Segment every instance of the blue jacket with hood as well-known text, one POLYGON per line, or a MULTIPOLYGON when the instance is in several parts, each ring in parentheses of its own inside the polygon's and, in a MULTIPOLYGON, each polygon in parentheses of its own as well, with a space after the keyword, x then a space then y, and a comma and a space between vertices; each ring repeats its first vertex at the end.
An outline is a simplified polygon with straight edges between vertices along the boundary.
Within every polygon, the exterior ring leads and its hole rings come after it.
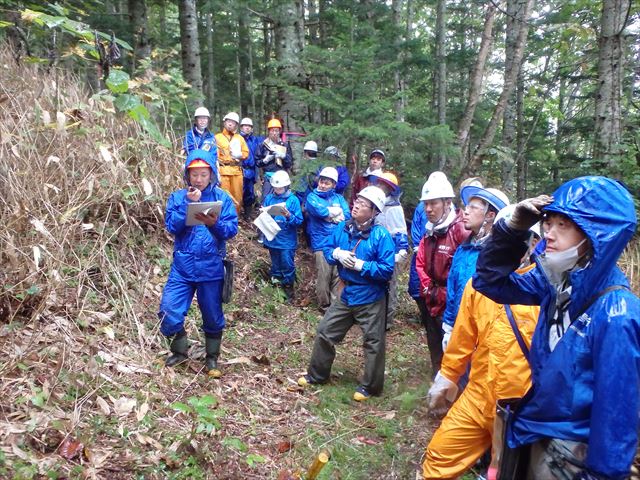
POLYGON ((597 478, 626 479, 637 448, 640 406, 640 300, 627 289, 618 289, 602 294, 603 290, 612 286, 628 286, 627 278, 615 264, 636 229, 637 221, 632 199, 622 185, 608 178, 591 176, 578 178, 565 183, 553 194, 554 200, 544 211, 565 214, 586 234, 592 247, 591 256, 585 266, 574 268, 569 274, 571 289, 568 311, 571 324, 552 351, 549 346, 550 321, 556 309, 556 290, 542 266, 543 256, 538 257, 536 268, 522 275, 513 273, 526 249, 523 240, 529 233, 511 229, 502 220, 494 227, 490 240, 481 253, 473 283, 474 288, 499 303, 541 305, 540 315, 531 345, 532 387, 517 409, 514 422, 507 432, 508 444, 515 446, 532 443, 543 438, 557 438, 587 443, 586 470, 597 478))
POLYGON ((217 148, 214 136, 206 127, 203 133, 198 132, 194 124, 191 129, 186 132, 183 144, 184 151, 188 154, 195 150, 204 150, 213 153, 215 159, 216 158, 217 152, 217 148))
POLYGON ((243 177, 248 180, 257 180, 257 173, 256 156, 259 151, 260 145, 264 140, 265 137, 257 136, 252 133, 248 135, 240 132, 241 136, 244 138, 249 150, 249 155, 246 159, 242 161, 243 177))
MULTIPOLYGON (((457 316, 463 293, 466 284, 472 277, 476 270, 476 264, 478 256, 483 247, 486 242, 487 237, 485 237, 478 242, 472 241, 470 236, 470 239, 459 245, 455 252, 452 262, 447 280, 447 284, 446 307, 444 312, 442 321, 453 328, 457 316)), ((516 304, 519 302, 512 302, 516 304)))
POLYGON ((165 224, 167 229, 174 237, 174 248, 172 270, 187 281, 200 282, 219 280, 223 279, 224 273, 222 261, 226 254, 226 241, 236 235, 238 226, 238 219, 233 202, 228 194, 216 185, 217 172, 215 166, 214 156, 209 152, 201 150, 194 150, 188 156, 185 163, 185 180, 188 185, 188 172, 186 168, 193 159, 201 159, 207 162, 213 171, 212 180, 202 193, 200 202, 222 201, 222 209, 217 222, 211 228, 204 225, 186 226, 187 206, 191 202, 187 197, 187 189, 183 189, 173 192, 168 199, 165 217, 165 224))
POLYGON ((337 265, 339 276, 345 285, 342 291, 341 300, 348 306, 364 305, 378 301, 385 295, 388 284, 393 274, 395 261, 395 249, 393 241, 387 230, 383 227, 375 224, 369 229, 362 231, 357 229, 352 219, 338 224, 324 249, 324 257, 330 265, 337 265), (363 271, 348 269, 334 259, 332 255, 335 247, 354 252, 357 258, 364 261, 363 271))
MULTIPOLYGON (((424 203, 420 201, 415 210, 412 221, 410 234, 413 247, 416 249, 425 233, 425 228, 427 221, 426 213, 424 209, 424 203)), ((408 289, 408 293, 415 299, 420 298, 421 289, 420 288, 420 281, 416 269, 416 256, 415 252, 412 256, 409 276, 408 289)))
POLYGON ((316 188, 308 195, 305 203, 305 207, 308 217, 307 232, 310 237, 312 251, 317 251, 322 250, 329 241, 333 232, 337 227, 338 224, 325 220, 329 215, 328 207, 333 206, 337 206, 341 207, 346 220, 350 220, 351 216, 347 202, 342 195, 336 193, 333 189, 325 192, 321 192, 316 188))
POLYGON ((281 215, 273 217, 281 229, 272 240, 264 239, 264 245, 269 248, 284 250, 297 249, 297 227, 301 224, 303 219, 301 207, 298 198, 291 190, 287 189, 283 194, 278 195, 273 192, 268 195, 265 199, 263 205, 267 207, 274 204, 285 203, 287 209, 290 213, 289 219, 281 215))

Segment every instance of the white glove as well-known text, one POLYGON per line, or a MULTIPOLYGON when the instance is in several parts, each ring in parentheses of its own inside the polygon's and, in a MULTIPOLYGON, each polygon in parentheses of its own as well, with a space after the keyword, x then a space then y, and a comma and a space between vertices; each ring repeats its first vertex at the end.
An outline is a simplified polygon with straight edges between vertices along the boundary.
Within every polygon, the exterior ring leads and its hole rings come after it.
POLYGON ((331 217, 335 217, 340 215, 343 214, 342 209, 340 206, 328 206, 327 209, 329 212, 329 216, 331 217))
POLYGON ((286 157, 286 152, 275 152, 275 154, 276 158, 281 159, 285 159, 286 157))
POLYGON ((359 272, 363 270, 364 265, 364 261, 360 259, 355 258, 355 256, 354 255, 355 261, 353 267, 350 267, 354 270, 355 270, 359 272))
POLYGON ((242 157, 242 153, 241 144, 237 137, 232 139, 229 145, 230 151, 230 155, 235 159, 239 159, 242 157))
POLYGON ((428 393, 427 398, 428 406, 430 414, 437 417, 442 417, 449 409, 455 399, 458 392, 458 387, 456 384, 445 377, 438 371, 435 379, 428 393))
POLYGON ((333 258, 338 261, 346 268, 353 268, 356 260, 355 256, 352 252, 338 248, 333 250, 332 255, 333 258))
POLYGON ((407 257, 407 250, 403 249, 401 250, 395 254, 395 263, 400 263, 404 262, 407 257))
POLYGON ((272 154, 268 154, 270 155, 266 155, 262 161, 266 164, 271 163, 274 159, 274 155, 272 154))
POLYGON ((443 352, 445 352, 449 343, 453 327, 448 324, 443 322, 442 325, 442 329, 444 333, 443 335, 442 344, 443 352))

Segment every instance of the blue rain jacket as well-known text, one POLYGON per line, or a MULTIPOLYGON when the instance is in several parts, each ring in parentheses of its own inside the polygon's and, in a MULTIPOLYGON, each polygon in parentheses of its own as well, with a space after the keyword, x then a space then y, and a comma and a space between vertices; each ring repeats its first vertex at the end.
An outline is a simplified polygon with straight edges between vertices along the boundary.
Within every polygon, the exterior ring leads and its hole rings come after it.
POLYGON ((369 229, 362 232, 358 231, 353 221, 349 220, 338 224, 323 252, 326 260, 331 265, 337 265, 339 276, 345 285, 341 295, 341 300, 348 306, 364 305, 378 301, 386 294, 387 288, 394 271, 395 251, 393 240, 387 230, 379 225, 374 225, 369 229), (345 268, 333 258, 332 254, 335 247, 354 252, 358 259, 364 260, 364 266, 362 272, 345 268))
POLYGON ((223 279, 223 266, 222 261, 226 254, 226 241, 236 235, 238 226, 238 219, 233 202, 228 194, 217 186, 214 158, 208 151, 194 150, 189 154, 185 163, 185 179, 187 179, 186 166, 194 159, 199 158, 205 160, 213 170, 212 181, 202 193, 200 202, 215 201, 222 201, 223 205, 218 221, 211 228, 204 225, 186 226, 187 206, 190 202, 186 196, 187 190, 182 189, 172 193, 168 200, 165 217, 165 224, 167 229, 174 237, 174 250, 171 270, 187 281, 196 282, 219 280, 223 279))
POLYGON ((214 154, 214 159, 217 155, 217 148, 214 136, 207 128, 201 135, 197 130, 195 124, 191 129, 186 132, 183 143, 183 147, 186 153, 188 154, 195 150, 203 150, 211 152, 214 154))
POLYGON ((264 141, 265 137, 253 135, 253 133, 247 135, 240 133, 244 139, 249 149, 249 155, 246 159, 242 161, 243 177, 248 180, 254 180, 254 184, 257 177, 257 173, 256 156, 259 150, 260 144, 264 141))
POLYGON ((339 225, 326 220, 329 215, 328 206, 340 206, 345 216, 345 220, 349 220, 351 216, 347 202, 342 195, 336 193, 334 189, 326 192, 321 192, 316 189, 307 196, 305 205, 305 209, 308 216, 307 231, 311 241, 311 249, 315 252, 323 249, 328 243, 334 230, 339 225))
MULTIPOLYGON (((417 248, 422 238, 425 234, 425 229, 427 221, 427 218, 423 202, 419 202, 414 212, 410 231, 412 244, 414 248, 417 248)), ((416 256, 415 252, 412 256, 411 261, 408 286, 408 293, 415 299, 420 298, 420 282, 416 268, 416 256)))
POLYGON ((267 195, 264 201, 263 205, 268 206, 280 203, 285 203, 287 209, 291 214, 289 218, 282 216, 277 216, 273 217, 282 230, 275 236, 273 240, 264 239, 264 245, 269 248, 280 249, 297 249, 297 227, 301 224, 303 220, 301 207, 298 198, 290 190, 286 190, 283 194, 277 195, 273 192, 267 195))
MULTIPOLYGON (((453 327, 457 316, 465 285, 472 277, 476 270, 476 264, 478 256, 483 246, 486 242, 486 237, 479 242, 474 242, 470 239, 458 246, 454 255, 447 280, 447 286, 446 307, 443 316, 443 322, 453 327)), ((519 302, 513 302, 514 305, 519 302)))
POLYGON ((579 226, 591 242, 593 257, 585 267, 573 270, 569 275, 572 288, 569 312, 572 323, 551 352, 549 345, 550 318, 555 312, 556 292, 540 265, 522 276, 512 273, 526 248, 521 241, 528 233, 510 229, 502 220, 495 226, 491 238, 480 256, 472 286, 496 302, 541 305, 540 315, 531 346, 532 386, 517 411, 514 423, 507 433, 509 444, 513 446, 531 443, 545 437, 564 439, 587 443, 588 449, 585 465, 590 472, 605 478, 622 479, 628 476, 637 447, 640 406, 640 300, 627 290, 614 290, 599 297, 582 315, 577 315, 595 294, 612 285, 628 285, 626 278, 615 264, 636 229, 637 221, 631 196, 619 183, 604 177, 582 177, 563 184, 553 195, 555 201, 544 210, 565 214, 579 226))

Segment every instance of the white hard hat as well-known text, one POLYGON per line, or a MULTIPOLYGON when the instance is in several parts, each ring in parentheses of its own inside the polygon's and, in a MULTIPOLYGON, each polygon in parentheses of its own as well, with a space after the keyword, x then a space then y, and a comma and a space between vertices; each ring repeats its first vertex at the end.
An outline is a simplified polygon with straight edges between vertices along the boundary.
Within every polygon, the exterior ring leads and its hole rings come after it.
MULTIPOLYGON (((510 220, 516 207, 516 204, 510 204, 503 208, 497 213, 494 223, 497 223, 500 219, 504 219, 506 223, 510 220)), ((539 237, 541 237, 540 224, 539 221, 528 229, 539 237)))
POLYGON ((237 122, 235 123, 239 123, 240 121, 239 115, 235 112, 228 112, 223 119, 223 121, 226 120, 231 120, 237 122))
POLYGON ((320 171, 319 176, 320 177, 324 177, 333 180, 336 184, 338 180, 338 171, 333 167, 325 167, 320 171))
POLYGON ((283 170, 279 170, 274 173, 271 178, 270 183, 272 187, 278 188, 282 188, 291 185, 291 181, 289 176, 287 172, 283 170))
POLYGON ((318 152, 318 146, 316 142, 314 141, 307 141, 304 145, 303 150, 306 151, 318 152))
POLYGON ((210 114, 207 108, 203 107, 198 107, 195 111, 194 117, 198 117, 202 116, 210 118, 210 114))
POLYGON ((246 125, 252 126, 253 128, 253 123, 251 118, 246 117, 242 119, 240 123, 241 126, 246 125))
POLYGON ((454 198, 455 196, 452 186, 443 172, 436 171, 431 174, 423 186, 421 194, 420 201, 425 201, 443 198, 454 198))
POLYGON ((498 211, 510 204, 508 197, 500 190, 493 188, 484 188, 470 185, 463 188, 460 193, 464 205, 467 205, 472 197, 476 197, 485 201, 494 207, 498 211))
POLYGON ((370 201, 374 204, 378 211, 382 211, 384 207, 386 199, 386 195, 381 188, 374 186, 367 186, 358 193, 357 196, 365 198, 370 201))

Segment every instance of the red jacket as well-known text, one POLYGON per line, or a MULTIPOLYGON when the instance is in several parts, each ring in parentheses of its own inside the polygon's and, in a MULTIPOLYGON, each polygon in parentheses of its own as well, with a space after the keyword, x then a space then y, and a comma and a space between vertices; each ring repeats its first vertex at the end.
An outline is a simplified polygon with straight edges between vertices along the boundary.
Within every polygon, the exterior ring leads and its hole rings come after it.
POLYGON ((465 229, 462 220, 462 211, 460 210, 453 221, 444 233, 436 231, 429 236, 424 235, 419 245, 416 258, 416 268, 420 281, 420 294, 425 298, 425 302, 431 316, 433 317, 442 315, 446 306, 447 280, 453 257, 457 247, 470 236, 472 232, 465 229), (429 288, 426 297, 424 293, 425 288, 429 288))

